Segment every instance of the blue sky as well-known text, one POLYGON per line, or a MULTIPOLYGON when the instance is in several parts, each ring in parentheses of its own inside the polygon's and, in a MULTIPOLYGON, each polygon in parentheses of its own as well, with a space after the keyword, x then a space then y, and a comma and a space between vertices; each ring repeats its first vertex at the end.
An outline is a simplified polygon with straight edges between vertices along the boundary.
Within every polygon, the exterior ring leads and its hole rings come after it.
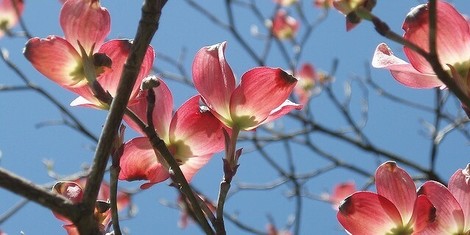
MULTIPOLYGON (((46 159, 54 160, 57 173, 65 175, 80 171, 82 166, 91 162, 93 142, 65 126, 52 126, 37 128, 36 124, 61 119, 61 113, 42 97, 32 91, 0 92, 0 148, 2 152, 0 166, 10 170, 36 183, 43 184, 51 182, 42 161, 46 159)), ((163 11, 159 30, 151 43, 157 53, 155 65, 162 70, 176 72, 175 68, 159 59, 160 54, 176 58, 184 51, 182 63, 189 74, 194 54, 203 46, 227 41, 226 57, 237 77, 256 65, 231 35, 214 24, 183 1, 169 1, 163 11)), ((330 71, 334 59, 339 59, 339 67, 335 76, 334 91, 342 98, 344 83, 352 78, 365 76, 366 68, 378 43, 387 42, 399 57, 404 58, 400 45, 392 43, 375 33, 371 24, 364 22, 351 32, 346 32, 344 17, 332 9, 326 19, 312 34, 300 61, 313 63, 319 70, 330 71)), ((428 162, 429 143, 422 123, 434 121, 428 113, 407 108, 390 102, 371 91, 369 95, 369 117, 365 132, 375 145, 408 157, 416 162, 428 162)), ((184 231, 177 227, 178 211, 162 205, 162 201, 176 202, 176 191, 163 183, 135 195, 134 202, 139 209, 136 217, 122 222, 122 227, 128 228, 131 234, 199 234, 200 230, 192 224, 184 231)), ((295 200, 287 198, 290 188, 283 186, 269 191, 245 191, 234 194, 227 203, 226 210, 247 224, 263 231, 270 216, 281 229, 292 214, 295 200)), ((29 203, 0 227, 9 234, 19 234, 21 230, 26 234, 64 234, 61 223, 45 208, 29 203)), ((26 1, 24 20, 33 36, 63 35, 58 22, 60 7, 59 1, 31 1, 26 1)), ((344 234, 336 220, 335 212, 329 204, 305 199, 303 205, 302 234, 344 234)), ((1 38, 0 47, 9 50, 10 58, 31 80, 51 93, 67 106, 76 96, 64 90, 40 75, 21 54, 26 39, 22 38, 1 38)), ((140 13, 141 1, 121 0, 103 0, 101 4, 109 9, 112 20, 110 38, 133 38, 140 13)), ((240 143, 246 149, 240 161, 241 165, 234 183, 266 184, 278 178, 277 174, 248 144, 240 143)), ((446 180, 458 168, 463 168, 468 161, 466 153, 468 142, 458 134, 453 134, 443 142, 438 159, 439 174, 446 180)), ((315 134, 311 137, 315 143, 345 160, 372 172, 383 159, 377 160, 372 156, 334 139, 315 134)), ((387 22, 394 31, 401 33, 401 24, 409 9, 424 1, 379 1, 373 12, 387 22)), ((392 93, 422 104, 432 104, 434 92, 412 90, 401 86, 394 81, 387 71, 372 69, 372 78, 392 93)), ((329 190, 336 183, 353 180, 361 187, 369 180, 342 169, 336 169, 313 179, 305 184, 308 191, 317 195, 329 190)), ((215 200, 222 175, 221 166, 222 154, 217 154, 211 161, 194 179, 195 186, 215 200)), ((346 123, 323 94, 311 102, 316 121, 338 130, 346 123)), ((327 162, 315 156, 300 145, 291 146, 298 172, 305 173, 326 166, 327 162)), ((102 111, 79 108, 71 108, 72 113, 78 117, 98 136, 106 114, 102 111)), ((260 41, 249 36, 251 25, 263 26, 244 8, 238 8, 236 18, 240 32, 251 45, 261 45, 260 41)), ((188 98, 196 94, 195 90, 175 82, 168 82, 178 106, 188 98)), ((0 215, 17 203, 20 198, 0 188, 0 215)), ((15 85, 21 84, 19 78, 1 62, 0 84, 15 85)), ((205 1, 201 3, 215 15, 226 21, 223 1, 205 1)), ((283 165, 287 166, 283 144, 271 144, 265 149, 283 165)), ((269 55, 268 66, 288 68, 278 51, 274 49, 269 55)), ((304 1, 303 6, 308 18, 313 21, 321 12, 313 7, 311 1, 304 1)), ((265 16, 272 14, 274 5, 270 0, 258 0, 257 3, 265 16)), ((352 112, 358 117, 360 97, 353 96, 352 112)), ((463 14, 470 8, 467 1, 454 1, 463 14)), ((232 225, 227 223, 229 234, 246 234, 232 225)), ((136 189, 140 183, 122 183, 125 188, 136 189)), ((281 119, 277 124, 288 128, 291 122, 281 119)), ((359 94, 360 86, 353 83, 354 94, 359 94)), ((128 132, 128 139, 136 135, 128 132)))

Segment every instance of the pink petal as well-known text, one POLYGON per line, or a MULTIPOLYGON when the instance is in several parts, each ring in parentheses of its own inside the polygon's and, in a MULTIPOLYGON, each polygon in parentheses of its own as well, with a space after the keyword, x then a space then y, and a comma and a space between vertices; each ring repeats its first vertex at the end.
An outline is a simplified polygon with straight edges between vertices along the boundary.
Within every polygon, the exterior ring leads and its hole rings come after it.
POLYGON ((406 224, 410 219, 412 215, 415 202, 417 196, 416 193, 416 187, 413 180, 407 172, 397 166, 395 162, 389 162, 384 163, 378 167, 375 174, 377 193, 382 196, 388 199, 393 203, 400 213, 404 224, 406 224))
POLYGON ((410 222, 408 223, 412 225, 414 234, 426 234, 426 232, 432 232, 432 229, 428 229, 431 224, 435 222, 436 218, 436 209, 425 195, 419 195, 416 199, 414 205, 413 214, 410 222))
POLYGON ((78 42, 82 45, 86 52, 89 53, 94 45, 95 50, 93 52, 97 51, 103 43, 110 30, 110 16, 107 10, 101 6, 98 0, 69 0, 63 4, 60 16, 60 23, 65 35, 66 40, 70 42, 78 52, 79 51, 78 42))
POLYGON ((449 181, 449 185, 448 186, 449 190, 455 198, 459 203, 463 211, 465 219, 465 231, 470 230, 470 181, 469 183, 470 175, 470 165, 467 165, 466 169, 462 170, 462 169, 457 170, 452 176, 449 181))
POLYGON ((180 165, 180 168, 184 175, 186 180, 190 182, 196 173, 204 166, 208 163, 211 158, 212 158, 213 154, 207 154, 207 155, 191 157, 187 158, 184 164, 180 165))
POLYGON ((402 220, 396 207, 386 198, 374 193, 368 192, 357 192, 348 197, 339 208, 337 215, 337 219, 341 224, 350 234, 373 235, 389 233, 394 227, 402 226, 402 220))
POLYGON ((147 138, 143 137, 139 137, 131 140, 125 144, 123 153, 121 157, 120 164, 121 170, 119 176, 120 180, 134 181, 135 180, 146 180, 149 181, 140 187, 144 189, 148 188, 154 184, 164 181, 169 178, 169 173, 158 161, 155 152, 147 138))
POLYGON ((288 74, 284 71, 278 68, 259 67, 250 70, 242 76, 240 85, 233 92, 230 102, 230 111, 233 122, 242 130, 247 130, 252 129, 259 125, 270 115, 275 115, 275 119, 279 117, 279 113, 286 114, 281 110, 277 111, 278 108, 284 103, 291 93, 296 84, 297 80, 292 76, 288 74))
MULTIPOLYGON (((127 40, 111 40, 102 45, 99 51, 101 53, 105 53, 112 61, 112 67, 110 70, 106 70, 102 75, 97 78, 102 87, 107 91, 114 97, 121 77, 123 68, 129 54, 132 45, 131 41, 127 40)), ((130 103, 135 97, 139 91, 142 81, 148 74, 152 68, 155 56, 155 52, 150 45, 143 60, 140 71, 133 89, 130 99, 130 103)))
MULTIPOLYGON (((453 65, 466 62, 470 59, 470 29, 468 23, 462 15, 451 5, 443 1, 437 1, 437 53, 442 64, 449 64, 453 65)), ((429 12, 427 4, 423 4, 412 9, 408 15, 403 25, 405 31, 404 38, 416 44, 428 52, 429 48, 428 40, 429 38, 429 12)), ((414 68, 423 73, 430 74, 434 72, 428 62, 421 56, 405 46, 404 51, 414 68)))
MULTIPOLYGON (((160 86, 153 88, 155 95, 155 105, 153 113, 153 123, 156 131, 160 138, 164 140, 167 143, 169 143, 169 132, 173 109, 173 98, 171 92, 166 84, 160 79, 160 86)), ((143 121, 147 124, 147 108, 148 104, 147 99, 147 91, 141 91, 134 101, 134 104, 128 107, 143 121)), ((126 115, 124 119, 128 125, 136 131, 145 136, 144 132, 140 129, 138 125, 136 124, 126 115)))
POLYGON ((218 44, 202 48, 198 52, 195 57, 192 67, 193 78, 195 87, 202 96, 205 102, 209 107, 211 109, 220 115, 224 122, 230 122, 230 112, 229 107, 230 97, 235 87, 235 78, 231 68, 225 59, 224 50, 225 52, 226 41, 218 44))
POLYGON ((437 182, 433 181, 427 181, 422 185, 418 191, 418 195, 426 195, 429 200, 434 206, 436 209, 436 220, 437 222, 433 224, 431 229, 434 231, 434 234, 457 234, 463 230, 465 221, 463 212, 458 202, 447 188, 443 185, 437 182))
POLYGON ((175 113, 170 126, 170 143, 175 150, 174 154, 176 158, 184 163, 189 157, 212 154, 223 150, 225 145, 223 131, 222 132, 223 124, 218 119, 214 117, 212 113, 200 105, 201 96, 194 96, 184 103, 175 113))
POLYGON ((267 118, 258 125, 257 125, 253 127, 245 129, 247 130, 251 130, 259 126, 260 125, 265 124, 269 122, 273 121, 281 117, 294 110, 301 110, 303 107, 303 105, 294 103, 289 100, 287 100, 278 107, 271 111, 271 112, 267 118))
POLYGON ((39 72, 54 82, 64 87, 79 87, 88 84, 83 74, 83 69, 81 63, 81 57, 73 47, 63 38, 52 36, 50 36, 45 39, 33 38, 28 41, 23 52, 25 56, 39 72))
POLYGON ((391 50, 385 43, 380 43, 377 47, 372 60, 372 66, 376 68, 383 68, 387 69, 391 72, 393 77, 400 83, 408 87, 415 88, 421 88, 425 89, 437 87, 445 85, 433 74, 425 74, 418 71, 410 64, 394 56, 393 52, 391 50))
POLYGON ((69 88, 67 89, 79 95, 81 95, 72 101, 70 105, 73 106, 78 106, 91 108, 100 109, 108 109, 110 105, 101 102, 100 100, 96 98, 91 89, 88 85, 76 88, 69 88))

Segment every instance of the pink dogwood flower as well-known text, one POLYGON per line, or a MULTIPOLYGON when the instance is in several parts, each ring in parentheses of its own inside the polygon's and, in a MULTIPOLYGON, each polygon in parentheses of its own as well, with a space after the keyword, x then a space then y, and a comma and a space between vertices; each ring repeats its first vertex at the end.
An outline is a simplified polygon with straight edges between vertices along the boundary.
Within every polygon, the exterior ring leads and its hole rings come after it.
POLYGON ((458 169, 451 177, 448 184, 448 189, 440 183, 433 181, 429 181, 423 184, 423 186, 417 192, 426 196, 436 208, 436 219, 438 223, 431 224, 432 234, 470 234, 470 164, 464 169, 458 169))
POLYGON ((377 168, 375 175, 377 193, 361 191, 357 192, 346 198, 340 206, 337 217, 342 226, 351 234, 371 235, 382 234, 417 234, 420 232, 425 232, 429 224, 433 222, 435 218, 435 209, 426 196, 422 195, 417 196, 416 187, 411 177, 402 169, 397 166, 395 162, 385 162, 377 168))
POLYGON ((7 32, 16 25, 18 21, 20 16, 22 15, 24 8, 24 1, 22 0, 0 0, 0 38, 7 32), (15 10, 15 6, 16 4, 16 8, 15 10))
MULTIPOLYGON (((224 148, 223 124, 208 111, 206 107, 200 105, 200 96, 195 96, 187 100, 172 116, 173 104, 173 100, 172 95, 166 84, 162 80, 159 86, 154 89, 156 98, 155 107, 153 114, 153 121, 155 128, 157 134, 164 142, 178 163, 187 181, 190 181, 197 171, 203 167, 211 158, 214 154, 223 150, 224 148)), ((118 179, 131 181, 136 180, 148 180, 140 187, 145 189, 155 184, 163 181, 169 178, 169 167, 160 155, 159 151, 154 151, 148 137, 137 137, 125 143, 123 153, 121 157, 120 164, 121 170, 118 179)), ((146 90, 142 90, 134 105, 128 106, 131 110, 146 123, 147 99, 146 90)), ((125 117, 126 122, 134 129, 143 134, 139 127, 129 118, 125 117)))
POLYGON ((304 63, 301 67, 295 74, 295 76, 298 80, 298 81, 294 89, 294 92, 298 98, 300 104, 305 105, 310 99, 313 95, 318 94, 321 90, 321 86, 324 85, 333 79, 322 71, 317 72, 312 64, 308 63, 304 63))
MULTIPOLYGON (((68 0, 63 5, 60 16, 60 23, 66 37, 50 36, 44 39, 36 37, 29 40, 26 44, 24 51, 25 56, 40 73, 64 88, 81 96, 71 104, 106 109, 108 105, 97 98, 90 87, 96 81, 109 93, 114 97, 124 63, 130 51, 131 44, 130 40, 113 40, 103 43, 110 30, 110 16, 107 10, 100 6, 99 0, 68 0)), ((138 80, 131 96, 131 100, 135 97, 143 77, 147 75, 152 66, 155 55, 153 49, 149 48, 143 62, 138 80)))
POLYGON ((276 12, 272 24, 272 34, 277 38, 282 40, 283 39, 291 39, 295 37, 298 31, 300 25, 298 21, 293 17, 289 15, 288 14, 284 9, 281 9, 276 12))
MULTIPOLYGON (((469 71, 470 67, 470 29, 469 24, 465 18, 449 3, 442 1, 437 1, 437 25, 436 40, 437 52, 439 59, 443 66, 468 95, 470 90, 468 82, 470 75, 469 71)), ((437 87, 444 87, 444 85, 435 74, 429 63, 419 54, 407 47, 404 47, 404 51, 409 63, 394 56, 393 51, 384 43, 380 43, 377 48, 372 59, 372 65, 377 68, 383 68, 389 70, 396 81, 408 87, 420 89, 425 89, 437 87)), ((429 10, 427 4, 422 4, 412 9, 407 16, 403 24, 404 34, 404 38, 409 41, 414 43, 425 51, 429 51, 429 10)))
POLYGON ((331 194, 326 194, 322 195, 322 198, 332 204, 333 209, 338 210, 339 207, 343 200, 349 196, 350 195, 357 191, 356 187, 354 182, 343 182, 345 183, 340 183, 334 186, 333 191, 331 194))
POLYGON ((27 59, 31 61, 34 67, 40 72, 48 78, 62 86, 67 87, 79 87, 87 84, 88 82, 85 77, 82 58, 86 55, 81 54, 83 48, 87 55, 93 55, 99 50, 110 30, 110 17, 109 13, 105 8, 101 7, 99 1, 95 0, 68 0, 62 7, 60 15, 60 23, 64 32, 65 38, 54 36, 42 39, 36 37, 29 40, 26 44, 24 52, 27 59))
MULTIPOLYGON (((103 234, 104 234, 107 229, 111 219, 111 214, 109 202, 110 196, 110 187, 108 183, 102 182, 95 206, 95 210, 94 214, 95 218, 100 225, 100 228, 103 234)), ((83 190, 86 185, 86 178, 80 178, 74 181, 65 181, 56 183, 53 188, 52 191, 61 195, 69 199, 74 203, 81 203, 83 196, 83 190)), ((63 216, 57 213, 53 212, 56 217, 57 218, 66 224, 62 226, 66 229, 68 235, 79 235, 78 229, 76 227, 70 220, 63 216)), ((130 203, 130 195, 127 193, 122 191, 118 191, 117 196, 117 207, 119 211, 127 207, 130 203)))
POLYGON ((239 130, 252 130, 263 124, 276 119, 295 109, 301 109, 303 105, 295 104, 287 99, 298 81, 280 68, 258 67, 250 70, 242 75, 240 83, 237 87, 235 84, 235 77, 230 66, 225 59, 224 53, 226 44, 227 43, 223 42, 218 44, 200 49, 196 55, 192 66, 194 85, 203 98, 205 103, 216 117, 228 127, 239 130))

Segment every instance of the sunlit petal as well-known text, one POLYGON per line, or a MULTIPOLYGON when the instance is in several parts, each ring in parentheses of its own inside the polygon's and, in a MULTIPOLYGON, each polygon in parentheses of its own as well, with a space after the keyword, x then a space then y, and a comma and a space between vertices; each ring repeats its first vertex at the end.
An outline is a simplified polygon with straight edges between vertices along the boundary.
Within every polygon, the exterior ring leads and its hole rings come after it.
POLYGON ((426 195, 429 200, 436 209, 436 215, 437 223, 433 224, 432 228, 434 232, 439 232, 437 234, 458 234, 463 231, 464 225, 464 214, 458 202, 447 188, 443 185, 437 182, 433 181, 427 181, 422 185, 418 191, 418 195, 426 195))
POLYGON ((65 87, 78 87, 88 84, 83 73, 83 69, 81 63, 81 58, 77 51, 63 38, 52 36, 45 39, 35 38, 30 39, 26 44, 24 51, 25 56, 39 72, 54 82, 65 87))
POLYGON ((375 51, 374 56, 372 60, 372 66, 376 68, 383 68, 387 69, 391 72, 393 77, 400 83, 406 86, 413 88, 430 88, 439 87, 445 85, 433 74, 425 74, 418 71, 410 64, 402 60, 395 56, 392 51, 385 43, 380 43, 377 47, 375 51))
POLYGON ((93 45, 96 51, 102 45, 110 30, 110 16, 108 11, 100 5, 99 1, 95 0, 68 0, 63 6, 60 15, 60 23, 65 35, 66 40, 69 42, 79 51, 78 42, 82 45, 86 52, 90 52, 93 45))
POLYGON ((200 96, 194 96, 184 103, 175 113, 170 126, 170 141, 172 145, 178 145, 175 155, 179 158, 182 157, 187 157, 198 156, 216 153, 224 149, 224 138, 222 129, 223 125, 207 108, 201 107, 200 96))
POLYGON ((147 188, 154 184, 161 182, 169 178, 169 172, 158 162, 154 151, 148 139, 144 137, 139 137, 131 140, 125 144, 123 153, 120 162, 121 172, 120 170, 119 179, 122 180, 132 181, 137 180, 147 180, 148 182, 143 184, 140 188, 147 188))
POLYGON ((450 179, 448 186, 449 190, 455 198, 459 203, 463 211, 465 219, 465 231, 470 230, 470 181, 469 183, 470 177, 470 165, 467 165, 466 169, 460 169, 455 172, 450 179))
POLYGON ((337 219, 341 224, 349 233, 354 234, 369 235, 386 234, 392 229, 398 226, 402 226, 400 214, 395 206, 386 198, 374 193, 368 192, 358 192, 353 194, 345 200, 339 208, 337 215, 337 219))
MULTIPOLYGON (((443 1, 437 1, 437 44, 437 53, 442 64, 454 64, 466 62, 470 59, 470 29, 468 23, 462 15, 451 5, 443 1)), ((427 4, 421 4, 410 11, 402 27, 405 31, 404 38, 416 44, 428 52, 429 48, 429 10, 427 4)), ((404 47, 404 51, 410 62, 417 70, 423 73, 435 73, 425 58, 407 47, 404 47)))
POLYGON ((226 44, 226 42, 217 44, 200 49, 196 55, 192 67, 194 86, 203 97, 206 103, 211 109, 219 114, 224 120, 230 120, 230 114, 229 107, 230 97, 235 87, 235 78, 231 68, 226 61, 224 53, 226 44))
POLYGON ((284 71, 278 68, 259 67, 248 71, 242 76, 240 85, 233 92, 230 102, 230 111, 233 122, 242 130, 249 129, 257 126, 267 118, 272 112, 277 113, 275 110, 285 102, 291 93, 296 84, 297 80, 292 76, 288 74, 284 71))
POLYGON ((416 193, 416 187, 413 180, 409 174, 405 171, 396 165, 396 163, 390 161, 384 163, 378 167, 375 175, 376 183, 377 193, 387 198, 393 203, 400 213, 403 223, 407 223, 410 219, 412 215, 415 202, 417 196, 416 193))

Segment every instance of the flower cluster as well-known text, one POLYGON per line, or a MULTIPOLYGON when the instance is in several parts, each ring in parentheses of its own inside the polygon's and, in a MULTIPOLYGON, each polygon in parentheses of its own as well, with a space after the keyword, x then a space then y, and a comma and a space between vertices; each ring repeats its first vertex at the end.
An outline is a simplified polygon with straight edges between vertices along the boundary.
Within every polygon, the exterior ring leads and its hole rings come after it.
POLYGON ((412 178, 409 174, 393 162, 386 162, 379 166, 375 175, 377 193, 363 191, 355 192, 344 200, 339 207, 337 217, 342 226, 351 234, 466 234, 470 233, 470 227, 468 215, 470 211, 469 203, 470 197, 470 164, 464 169, 457 170, 451 178, 447 187, 436 181, 427 181, 417 190, 412 178))
MULTIPOLYGON (((465 17, 460 13, 449 3, 442 1, 437 1, 437 16, 436 47, 439 60, 443 67, 452 77, 457 85, 465 92, 467 96, 470 95, 470 87, 468 81, 470 74, 470 27, 468 22, 465 17)), ((377 68, 383 68, 389 70, 396 81, 410 88, 422 89, 426 89, 438 87, 444 88, 445 86, 442 81, 438 78, 431 66, 422 55, 407 47, 403 48, 405 54, 409 61, 409 63, 395 56, 391 49, 384 42, 377 46, 372 61, 372 65, 377 68)), ((429 8, 428 4, 422 4, 412 9, 407 16, 402 27, 405 32, 403 36, 405 40, 413 43, 428 52, 429 48, 429 8)), ((469 114, 469 108, 462 104, 463 109, 469 114)))
MULTIPOLYGON (((224 56, 226 43, 222 43, 204 47, 196 54, 192 67, 195 86, 199 94, 190 98, 173 113, 173 95, 164 81, 149 73, 153 65, 155 53, 150 45, 145 56, 135 85, 130 96, 124 121, 137 132, 143 135, 125 142, 113 158, 119 159, 120 170, 118 178, 125 181, 146 180, 140 187, 146 189, 169 178, 172 170, 169 163, 164 160, 163 153, 155 148, 142 126, 152 127, 180 168, 188 183, 193 177, 215 154, 224 150, 231 153, 226 155, 233 168, 242 151, 234 151, 238 133, 242 130, 253 130, 263 124, 276 119, 295 109, 303 107, 288 100, 298 80, 279 68, 259 67, 250 70, 243 75, 238 87, 233 73, 224 56)), ((66 89, 79 95, 70 105, 109 110, 111 100, 116 94, 117 88, 125 62, 130 52, 132 40, 121 39, 105 40, 110 31, 110 16, 106 8, 101 6, 99 0, 65 0, 61 9, 60 22, 65 36, 49 36, 45 38, 34 37, 27 42, 23 54, 41 74, 66 89)), ((77 182, 59 182, 52 190, 78 204, 82 199, 83 185, 77 182)), ((95 218, 105 232, 110 220, 110 214, 108 198, 109 190, 107 196, 98 198, 95 218)), ((65 227, 69 234, 76 234, 76 227, 63 216, 57 215, 59 219, 66 221, 65 227)))

